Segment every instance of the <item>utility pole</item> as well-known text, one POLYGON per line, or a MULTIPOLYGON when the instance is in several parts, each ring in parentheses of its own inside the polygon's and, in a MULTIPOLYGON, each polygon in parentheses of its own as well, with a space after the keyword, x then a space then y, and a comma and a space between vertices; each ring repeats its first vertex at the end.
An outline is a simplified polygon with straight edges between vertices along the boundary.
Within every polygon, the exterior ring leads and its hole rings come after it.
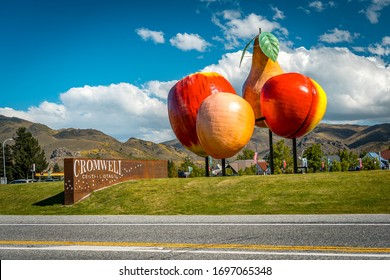
POLYGON ((269 144, 270 150, 269 154, 270 166, 270 174, 274 174, 274 165, 273 148, 273 135, 271 130, 269 128, 269 144))
POLYGON ((297 174, 298 173, 297 158, 297 145, 296 138, 294 138, 292 139, 293 151, 293 160, 294 170, 294 174, 297 174))
POLYGON ((222 168, 222 176, 226 176, 226 165, 225 167, 226 163, 226 162, 224 158, 221 160, 222 168))
POLYGON ((209 156, 206 156, 205 159, 205 176, 208 177, 210 176, 209 173, 210 175, 209 170, 209 156))
POLYGON ((12 138, 8 138, 10 139, 5 139, 3 142, 2 148, 3 156, 3 173, 4 171, 2 181, 3 184, 7 184, 6 166, 5 153, 5 143, 8 141, 15 140, 12 138))

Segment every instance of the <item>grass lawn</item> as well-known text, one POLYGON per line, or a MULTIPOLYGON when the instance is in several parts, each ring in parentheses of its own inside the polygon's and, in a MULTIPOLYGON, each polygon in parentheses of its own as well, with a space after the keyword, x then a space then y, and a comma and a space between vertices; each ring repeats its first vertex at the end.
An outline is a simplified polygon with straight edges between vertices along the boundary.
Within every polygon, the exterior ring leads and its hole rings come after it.
POLYGON ((150 215, 229 215, 254 214, 390 214, 390 171, 366 171, 364 172, 351 172, 258 176, 243 176, 203 178, 172 178, 131 181, 123 183, 92 193, 90 197, 72 206, 63 206, 63 182, 23 184, 17 185, 0 185, 0 214, 11 215, 73 215, 114 215, 118 214, 137 215, 141 214, 150 215))

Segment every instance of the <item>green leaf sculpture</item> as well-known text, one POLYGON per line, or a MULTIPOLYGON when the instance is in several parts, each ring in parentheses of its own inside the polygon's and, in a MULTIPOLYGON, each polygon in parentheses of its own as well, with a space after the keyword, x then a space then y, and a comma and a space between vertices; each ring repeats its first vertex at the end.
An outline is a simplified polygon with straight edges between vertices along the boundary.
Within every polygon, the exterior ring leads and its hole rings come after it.
POLYGON ((259 43, 260 47, 264 54, 268 57, 273 61, 276 62, 279 52, 279 42, 278 40, 272 33, 268 32, 262 32, 259 36, 259 43))
POLYGON ((272 33, 268 32, 261 32, 260 30, 260 34, 251 39, 246 45, 242 53, 239 66, 240 65, 241 66, 242 61, 244 57, 246 51, 251 43, 259 36, 259 46, 263 53, 273 61, 276 62, 279 52, 279 42, 278 40, 272 33))

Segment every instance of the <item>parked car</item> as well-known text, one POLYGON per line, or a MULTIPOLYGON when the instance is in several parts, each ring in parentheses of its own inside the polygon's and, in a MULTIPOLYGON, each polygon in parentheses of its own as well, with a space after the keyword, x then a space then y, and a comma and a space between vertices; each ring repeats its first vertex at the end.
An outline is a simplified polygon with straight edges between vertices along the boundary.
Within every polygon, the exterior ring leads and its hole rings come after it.
POLYGON ((59 181, 53 178, 48 178, 43 182, 52 182, 59 181))
POLYGON ((18 180, 14 180, 10 182, 8 183, 10 184, 19 184, 32 183, 36 181, 32 179, 16 179, 18 180))

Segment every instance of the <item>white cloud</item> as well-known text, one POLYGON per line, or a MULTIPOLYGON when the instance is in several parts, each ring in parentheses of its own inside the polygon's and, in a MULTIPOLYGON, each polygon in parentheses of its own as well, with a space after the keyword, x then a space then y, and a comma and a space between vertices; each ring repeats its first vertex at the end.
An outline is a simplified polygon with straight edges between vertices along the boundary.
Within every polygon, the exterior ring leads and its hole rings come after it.
POLYGON ((142 87, 145 92, 150 96, 155 96, 161 99, 162 100, 166 100, 168 95, 169 91, 177 81, 173 81, 163 82, 155 80, 154 81, 150 81, 148 82, 142 87))
POLYGON ((345 30, 341 30, 337 28, 336 28, 332 30, 327 31, 329 32, 320 36, 319 39, 321 41, 329 43, 348 42, 352 42, 353 40, 359 36, 359 34, 355 33, 356 34, 351 34, 349 31, 345 30))
POLYGON ((252 13, 247 16, 243 19, 240 12, 233 10, 226 10, 219 13, 214 14, 212 18, 213 23, 220 27, 224 34, 225 44, 225 49, 229 50, 241 45, 240 40, 249 40, 259 33, 259 29, 261 26, 262 31, 272 32, 275 31, 285 36, 288 35, 287 29, 282 27, 279 23, 270 21, 263 17, 263 16, 252 13))
POLYGON ((2 108, 0 108, 0 115, 3 115, 9 117, 14 117, 26 120, 33 122, 36 122, 37 120, 34 115, 30 114, 29 113, 29 112, 22 111, 18 111, 12 108, 6 107, 2 108))
POLYGON ((382 41, 382 45, 386 46, 390 46, 390 36, 386 36, 384 37, 383 37, 382 41))
POLYGON ((303 10, 306 14, 310 14, 311 12, 311 10, 313 10, 320 13, 321 12, 327 8, 329 7, 331 8, 336 7, 336 3, 334 1, 330 1, 326 3, 324 3, 320 1, 311 1, 313 2, 309 2, 308 9, 305 8, 301 6, 297 8, 303 10))
POLYGON ((273 20, 282 19, 286 18, 285 17, 284 13, 276 7, 271 6, 271 8, 274 12, 275 13, 273 17, 273 20))
POLYGON ((385 57, 390 55, 390 36, 387 36, 383 37, 381 42, 377 43, 371 44, 367 47, 353 47, 354 50, 358 52, 367 52, 372 54, 382 59, 385 59, 385 57))
POLYGON ((195 50, 202 52, 206 51, 207 47, 211 45, 210 44, 200 36, 197 34, 190 34, 186 33, 182 34, 183 33, 177 33, 176 37, 171 38, 170 41, 171 45, 176 47, 184 51, 195 50))
POLYGON ((242 95, 242 87, 245 80, 248 75, 250 69, 251 63, 251 57, 244 58, 240 68, 239 63, 242 55, 242 51, 236 51, 238 52, 224 54, 217 64, 213 64, 206 67, 200 71, 207 71, 216 72, 220 74, 226 78, 232 85, 236 91, 237 95, 242 95))
POLYGON ((202 2, 206 3, 207 6, 212 3, 220 1, 218 0, 200 0, 200 2, 202 2))
POLYGON ((374 24, 378 23, 380 15, 382 10, 389 5, 390 5, 390 0, 371 0, 371 4, 369 5, 367 9, 362 11, 366 16, 370 22, 370 23, 374 24))
POLYGON ((387 46, 386 46, 379 44, 373 44, 368 47, 368 51, 372 54, 379 56, 388 56, 390 53, 390 48, 387 46))
POLYGON ((390 36, 386 36, 382 38, 382 42, 373 44, 368 47, 368 51, 373 54, 381 57, 384 56, 389 56, 390 54, 390 36))
POLYGON ((318 12, 320 12, 324 10, 325 9, 324 4, 320 1, 314 1, 309 3, 309 7, 312 8, 318 12))
POLYGON ((300 6, 296 9, 301 10, 307 14, 310 14, 312 12, 310 10, 305 8, 301 6, 300 6))
POLYGON ((164 33, 160 31, 153 31, 146 28, 138 28, 140 29, 136 29, 136 32, 143 40, 148 41, 146 40, 151 40, 155 43, 164 43, 165 41, 164 37, 164 33))

